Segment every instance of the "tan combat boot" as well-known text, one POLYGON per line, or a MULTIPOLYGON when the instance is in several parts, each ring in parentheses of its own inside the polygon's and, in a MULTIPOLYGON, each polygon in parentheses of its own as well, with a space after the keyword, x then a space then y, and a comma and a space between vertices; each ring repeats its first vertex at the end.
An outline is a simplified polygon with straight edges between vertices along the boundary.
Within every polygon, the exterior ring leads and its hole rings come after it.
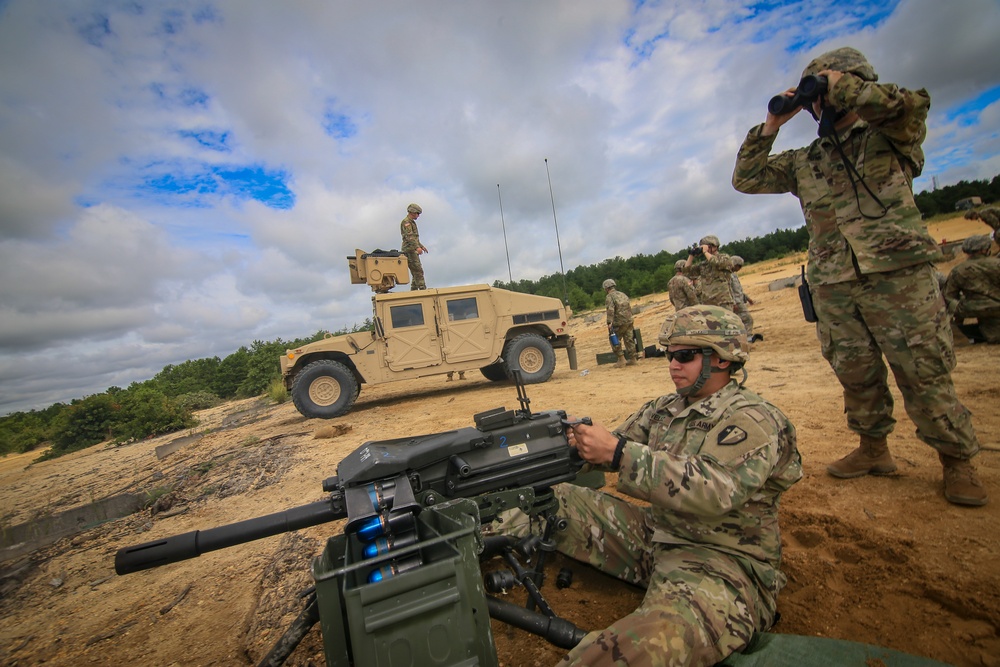
POLYGON ((944 494, 946 499, 953 504, 972 506, 982 506, 988 502, 988 495, 978 477, 975 469, 969 460, 938 454, 943 466, 944 484, 944 494))
POLYGON ((626 366, 633 366, 637 365, 637 359, 630 359, 626 362, 626 366))
POLYGON ((624 368, 626 364, 624 355, 618 355, 617 362, 616 360, 615 367, 618 368, 624 368))
POLYGON ((896 471, 897 467, 888 450, 886 437, 877 438, 861 435, 860 446, 846 456, 827 466, 828 474, 838 478, 853 478, 863 476, 867 474, 888 474, 896 471))

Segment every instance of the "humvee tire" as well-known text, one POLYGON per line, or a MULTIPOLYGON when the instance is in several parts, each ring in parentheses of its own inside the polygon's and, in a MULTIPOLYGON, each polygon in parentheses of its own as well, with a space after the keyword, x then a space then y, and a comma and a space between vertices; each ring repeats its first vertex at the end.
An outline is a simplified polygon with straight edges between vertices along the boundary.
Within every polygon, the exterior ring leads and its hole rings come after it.
POLYGON ((309 418, 320 418, 327 419, 339 416, 347 412, 352 406, 359 393, 360 388, 352 372, 343 364, 330 360, 318 360, 308 364, 295 378, 291 391, 293 403, 300 413, 309 418))
POLYGON ((526 333, 517 336, 508 342, 504 347, 503 358, 505 362, 507 377, 513 379, 511 368, 515 367, 521 369, 521 379, 524 384, 530 384, 546 382, 553 374, 555 367, 555 352, 550 342, 538 334, 526 333))
POLYGON ((495 382, 505 381, 508 379, 506 366, 503 360, 502 360, 481 368, 480 369, 482 375, 489 380, 495 382))

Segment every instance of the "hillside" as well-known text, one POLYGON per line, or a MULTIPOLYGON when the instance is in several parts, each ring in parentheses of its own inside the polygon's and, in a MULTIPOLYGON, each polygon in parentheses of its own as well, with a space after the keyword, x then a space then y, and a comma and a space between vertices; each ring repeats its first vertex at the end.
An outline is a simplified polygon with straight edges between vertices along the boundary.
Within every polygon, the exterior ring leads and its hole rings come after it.
MULTIPOLYGON (((473 414, 497 406, 515 407, 514 389, 471 374, 467 380, 446 383, 442 377, 363 388, 353 412, 331 421, 303 419, 290 404, 270 407, 252 399, 205 411, 192 442, 159 460, 155 452, 177 436, 149 440, 122 447, 103 445, 33 465, 37 452, 0 459, 0 499, 5 527, 127 491, 164 492, 156 517, 145 511, 114 520, 2 564, 0 662, 6 665, 140 664, 145 665, 255 665, 299 610, 293 596, 310 584, 307 562, 341 526, 330 524, 219 551, 188 561, 122 577, 113 574, 113 554, 123 546, 242 520, 322 499, 321 480, 335 473, 338 461, 365 441, 471 426, 473 414)), ((813 326, 803 321, 795 290, 768 291, 771 281, 797 274, 801 257, 749 266, 741 274, 763 342, 756 345, 748 366, 749 386, 783 409, 797 427, 806 477, 784 496, 781 511, 788 585, 779 599, 779 632, 848 639, 881 645, 963 667, 1000 665, 1000 417, 995 405, 1000 347, 957 343, 958 366, 954 376, 960 398, 971 410, 984 450, 975 462, 993 497, 986 508, 958 508, 943 500, 940 466, 933 451, 918 441, 895 390, 897 427, 889 441, 900 472, 887 477, 837 481, 825 474, 825 465, 855 447, 856 437, 845 427, 840 386, 820 353, 813 326)), ((596 353, 608 351, 603 321, 580 316, 573 321, 581 368, 571 372, 562 353, 551 382, 527 387, 533 410, 563 409, 614 426, 647 399, 672 390, 665 358, 642 360, 636 369, 594 364, 596 353)), ((554 609, 585 629, 603 627, 638 604, 642 592, 557 557, 550 565, 550 581, 561 566, 574 570, 573 586, 558 592, 550 583, 544 590, 554 609)), ((501 663, 510 667, 554 664, 562 652, 534 637, 493 624, 501 663)), ((671 308, 665 294, 638 299, 637 325, 649 345, 671 308)), ((957 219, 931 224, 933 235, 950 240, 985 231, 984 224, 957 219)), ((323 664, 318 630, 314 630, 289 664, 323 664)))

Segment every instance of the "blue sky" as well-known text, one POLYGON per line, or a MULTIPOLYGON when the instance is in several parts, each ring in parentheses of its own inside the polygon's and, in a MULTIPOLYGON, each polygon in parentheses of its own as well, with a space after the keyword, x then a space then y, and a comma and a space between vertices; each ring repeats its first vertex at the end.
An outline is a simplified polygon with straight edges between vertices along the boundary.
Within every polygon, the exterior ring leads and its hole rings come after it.
MULTIPOLYGON (((928 90, 933 98, 920 189, 1000 174, 1000 4, 993 0, 866 2, 619 1, 607 0, 457 2, 440 0, 369 2, 8 0, 0 3, 0 413, 41 407, 149 378, 167 364, 228 353, 254 340, 287 339, 361 322, 370 312, 370 293, 349 283, 345 257, 356 249, 396 248, 406 204, 422 204, 421 238, 431 251, 423 261, 430 286, 489 282, 509 276, 497 195, 499 183, 513 278, 536 278, 559 271, 548 176, 557 210, 563 262, 567 269, 612 257, 679 249, 709 232, 727 241, 803 224, 793 197, 743 197, 729 185, 735 153, 748 129, 763 120, 768 98, 795 83, 810 58, 828 49, 851 44, 866 53, 884 81, 928 90)), ((816 132, 804 113, 780 131, 778 150, 806 144, 816 132)))

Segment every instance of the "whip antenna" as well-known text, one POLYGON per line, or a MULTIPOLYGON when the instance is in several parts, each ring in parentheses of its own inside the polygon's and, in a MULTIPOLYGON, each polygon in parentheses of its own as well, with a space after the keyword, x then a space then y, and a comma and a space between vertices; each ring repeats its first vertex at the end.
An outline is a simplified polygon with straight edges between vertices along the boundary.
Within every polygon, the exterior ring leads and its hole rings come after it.
POLYGON ((545 163, 552 207, 557 243, 564 295, 564 305, 569 306, 568 294, 561 250, 561 246, 559 238, 558 224, 556 217, 556 212, 552 187, 547 158, 544 158, 545 163))
POLYGON ((510 287, 513 288, 513 281, 512 277, 509 253, 506 234, 502 205, 502 198, 500 192, 500 184, 497 184, 498 192, 498 197, 500 205, 500 210, 502 226, 508 267, 510 283, 510 287))

